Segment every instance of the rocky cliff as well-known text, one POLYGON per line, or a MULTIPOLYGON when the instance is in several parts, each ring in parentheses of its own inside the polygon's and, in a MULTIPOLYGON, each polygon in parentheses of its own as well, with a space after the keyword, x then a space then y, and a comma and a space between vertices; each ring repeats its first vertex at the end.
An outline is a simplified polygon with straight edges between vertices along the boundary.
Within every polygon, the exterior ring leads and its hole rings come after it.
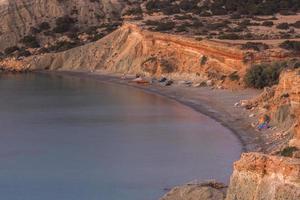
POLYGON ((300 70, 292 70, 284 72, 281 76, 280 81, 276 89, 273 100, 275 105, 277 99, 277 104, 272 107, 275 111, 274 116, 278 123, 286 123, 286 121, 291 120, 293 121, 292 127, 292 131, 291 131, 293 139, 289 143, 290 146, 296 147, 300 150, 300 92, 300 70))
MULTIPOLYGON (((272 139, 277 149, 271 153, 277 155, 270 155, 255 153, 247 153, 242 155, 241 159, 234 164, 234 169, 227 194, 226 200, 296 200, 300 199, 300 161, 299 157, 300 141, 300 130, 299 126, 300 120, 300 73, 299 69, 289 69, 281 73, 279 84, 271 88, 267 89, 257 98, 251 102, 252 106, 256 106, 265 111, 264 113, 270 116, 273 126, 277 128, 281 136, 276 139, 272 139), (277 139, 282 142, 275 142, 277 139)), ((266 135, 269 133, 261 133, 266 135)))
POLYGON ((234 171, 231 177, 230 186, 228 190, 226 200, 300 200, 300 185, 299 181, 300 175, 300 160, 298 159, 271 156, 255 153, 247 153, 242 155, 241 159, 234 164, 234 171))
POLYGON ((53 53, 36 56, 27 59, 32 69, 70 70, 104 71, 118 73, 138 73, 148 75, 166 75, 174 78, 179 76, 182 77, 212 79, 219 82, 227 81, 230 74, 241 71, 246 65, 243 61, 245 54, 235 45, 231 45, 224 43, 216 42, 205 40, 199 41, 185 37, 177 36, 142 30, 138 26, 131 24, 125 24, 119 29, 105 37, 95 42, 66 51, 58 53, 53 53))

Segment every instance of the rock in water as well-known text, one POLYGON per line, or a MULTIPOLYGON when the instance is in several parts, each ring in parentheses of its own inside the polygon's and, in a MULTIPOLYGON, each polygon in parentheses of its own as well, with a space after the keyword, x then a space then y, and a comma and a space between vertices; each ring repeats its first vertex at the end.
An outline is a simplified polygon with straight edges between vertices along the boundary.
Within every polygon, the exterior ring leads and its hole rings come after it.
POLYGON ((204 186, 201 184, 198 184, 194 185, 186 185, 178 187, 173 188, 172 190, 163 196, 160 200, 224 200, 225 198, 225 192, 222 191, 218 189, 214 188, 210 186, 204 186))

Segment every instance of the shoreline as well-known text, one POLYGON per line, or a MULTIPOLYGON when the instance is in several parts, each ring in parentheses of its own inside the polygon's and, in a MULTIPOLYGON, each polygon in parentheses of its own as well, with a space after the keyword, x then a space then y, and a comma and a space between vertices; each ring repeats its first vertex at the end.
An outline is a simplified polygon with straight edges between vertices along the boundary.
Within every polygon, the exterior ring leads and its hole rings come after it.
POLYGON ((235 103, 248 98, 254 97, 260 93, 256 90, 249 90, 249 89, 233 91, 226 89, 212 89, 208 87, 186 87, 181 85, 161 86, 158 84, 141 85, 134 83, 130 83, 131 78, 121 79, 121 75, 113 74, 92 73, 79 71, 37 71, 34 73, 40 73, 62 75, 71 76, 81 78, 87 78, 102 82, 123 85, 142 90, 146 92, 162 96, 169 99, 173 100, 198 112, 205 115, 219 123, 224 127, 230 130, 237 138, 241 142, 242 153, 251 151, 264 152, 265 143, 261 137, 260 138, 261 133, 254 130, 254 129, 251 125, 251 120, 248 116, 250 112, 240 107, 234 107, 235 103), (222 100, 217 98, 222 94, 222 100), (227 101, 222 101, 225 97, 227 101))

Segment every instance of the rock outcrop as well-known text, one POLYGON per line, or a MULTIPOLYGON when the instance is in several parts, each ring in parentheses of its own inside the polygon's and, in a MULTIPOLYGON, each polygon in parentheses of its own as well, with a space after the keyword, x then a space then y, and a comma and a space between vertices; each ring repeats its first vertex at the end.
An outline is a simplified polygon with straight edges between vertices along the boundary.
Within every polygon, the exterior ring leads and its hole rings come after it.
POLYGON ((285 123, 288 119, 293 120, 294 125, 292 130, 293 138, 289 143, 290 146, 298 147, 296 148, 300 149, 300 93, 300 70, 295 70, 289 71, 284 72, 281 76, 280 81, 276 89, 274 97, 276 99, 280 99, 279 101, 280 103, 275 106, 275 113, 274 117, 278 122, 285 123))
POLYGON ((195 184, 189 184, 182 186, 176 187, 163 196, 160 200, 224 200, 225 198, 225 187, 223 184, 212 182, 207 182, 209 183, 195 184))
POLYGON ((15 58, 8 58, 10 59, 0 60, 0 73, 1 71, 10 72, 25 72, 30 71, 29 66, 26 62, 14 59, 15 58))
POLYGON ((300 200, 300 185, 299 181, 300 177, 300 160, 298 159, 272 156, 256 153, 247 153, 242 155, 241 159, 234 164, 234 171, 231 177, 230 185, 227 194, 226 200, 300 200))
POLYGON ((265 115, 269 116, 271 121, 271 126, 277 131, 272 135, 266 135, 266 137, 269 137, 269 141, 275 144, 268 152, 277 153, 284 148, 288 146, 293 147, 300 149, 300 137, 299 133, 300 115, 300 73, 299 69, 289 69, 282 72, 279 79, 279 83, 271 88, 265 88, 261 95, 252 100, 249 101, 247 105, 251 108, 255 108, 255 113, 257 110, 257 115, 265 115))
MULTIPOLYGON (((300 114, 299 116, 300 110, 300 70, 288 70, 281 74, 279 83, 276 87, 273 97, 268 100, 270 107, 269 111, 271 116, 276 123, 286 128, 294 127, 296 124, 300 122, 300 114)), ((300 148, 300 144, 296 145, 300 148)), ((299 140, 300 143, 300 137, 299 140)))

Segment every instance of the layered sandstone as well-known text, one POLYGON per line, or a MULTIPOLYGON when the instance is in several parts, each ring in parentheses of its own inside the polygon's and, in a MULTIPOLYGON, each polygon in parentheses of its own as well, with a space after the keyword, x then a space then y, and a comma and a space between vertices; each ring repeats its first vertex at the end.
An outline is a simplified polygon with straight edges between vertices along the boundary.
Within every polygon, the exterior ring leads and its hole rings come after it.
POLYGON ((205 40, 199 41, 185 37, 177 36, 142 30, 138 26, 131 24, 125 24, 119 29, 105 37, 95 42, 69 50, 64 52, 47 54, 30 58, 31 67, 33 69, 70 70, 103 71, 117 73, 139 73, 147 75, 167 75, 171 77, 202 77, 212 79, 219 81, 224 81, 228 75, 245 69, 245 65, 243 61, 245 54, 235 45, 231 45, 223 43, 205 40))
POLYGON ((247 153, 242 155, 241 159, 234 164, 234 171, 231 177, 230 185, 227 194, 226 200, 296 200, 300 199, 300 160, 298 159, 271 156, 257 153, 247 153))

